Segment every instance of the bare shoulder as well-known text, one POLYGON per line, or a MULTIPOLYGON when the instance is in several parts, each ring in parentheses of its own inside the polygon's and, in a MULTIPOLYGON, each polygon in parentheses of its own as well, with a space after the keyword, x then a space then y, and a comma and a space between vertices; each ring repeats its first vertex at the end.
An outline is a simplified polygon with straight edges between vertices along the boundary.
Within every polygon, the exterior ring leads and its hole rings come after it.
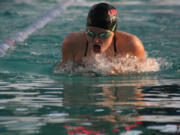
POLYGON ((83 40, 84 37, 83 34, 85 32, 81 31, 79 32, 74 32, 69 34, 64 40, 62 44, 62 57, 61 62, 58 63, 54 70, 55 73, 56 71, 56 70, 60 69, 62 65, 68 61, 73 61, 74 59, 74 55, 77 51, 79 47, 79 46, 83 40))
POLYGON ((75 47, 77 44, 78 46, 78 44, 82 39, 83 41, 83 37, 84 31, 79 31, 81 32, 73 32, 71 33, 64 39, 63 44, 64 46, 71 47, 75 47))
POLYGON ((144 47, 140 39, 136 36, 132 34, 121 31, 117 31, 117 41, 118 39, 120 43, 123 44, 122 46, 124 49, 125 50, 135 56, 143 58, 145 57, 145 52, 144 47))
POLYGON ((131 44, 131 45, 135 45, 140 42, 141 42, 139 38, 136 36, 132 34, 125 32, 121 31, 117 31, 116 33, 118 38, 119 36, 119 39, 131 44))
POLYGON ((63 61, 71 60, 75 58, 74 57, 79 51, 82 47, 82 45, 84 45, 85 40, 86 42, 85 37, 85 32, 83 31, 79 31, 81 32, 74 32, 69 34, 64 40, 62 44, 62 57, 63 61))
POLYGON ((80 37, 84 34, 84 31, 80 31, 78 32, 73 32, 68 35, 67 38, 69 38, 73 40, 74 39, 76 39, 80 37))

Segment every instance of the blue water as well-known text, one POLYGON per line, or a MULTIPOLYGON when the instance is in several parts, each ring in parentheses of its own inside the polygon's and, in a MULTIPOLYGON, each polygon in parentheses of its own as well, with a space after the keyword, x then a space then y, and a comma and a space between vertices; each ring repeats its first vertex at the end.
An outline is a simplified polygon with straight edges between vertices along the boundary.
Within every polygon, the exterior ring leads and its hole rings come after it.
MULTIPOLYGON (((123 135, 167 135, 180 133, 180 49, 179 45, 180 41, 180 1, 178 0, 115 0, 105 0, 118 8, 118 29, 137 35, 142 41, 145 47, 146 53, 148 58, 153 58, 157 61, 145 66, 146 70, 144 72, 132 74, 122 74, 110 76, 99 73, 94 75, 83 73, 61 73, 55 74, 52 72, 55 66, 61 59, 61 44, 64 38, 71 32, 77 31, 85 29, 86 17, 89 7, 98 1, 92 0, 77 0, 61 14, 41 29, 38 30, 27 38, 23 43, 16 43, 15 49, 9 49, 5 56, 0 58, 0 134, 5 135, 47 135, 51 134, 56 135, 82 134, 123 135)), ((62 0, 34 0, 0 0, 0 43, 7 39, 36 21, 40 17, 45 14, 57 5, 62 0)), ((101 66, 102 70, 107 70, 101 66)))

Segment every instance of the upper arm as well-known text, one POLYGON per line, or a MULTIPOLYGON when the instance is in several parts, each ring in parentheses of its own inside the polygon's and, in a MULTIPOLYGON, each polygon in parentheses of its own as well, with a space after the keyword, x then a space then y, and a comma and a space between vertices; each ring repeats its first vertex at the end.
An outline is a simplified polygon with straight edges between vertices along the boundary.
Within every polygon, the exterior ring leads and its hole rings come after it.
POLYGON ((55 73, 56 71, 57 70, 63 65, 61 64, 63 64, 67 62, 68 61, 72 61, 73 59, 73 55, 72 46, 73 46, 72 42, 73 44, 72 39, 72 34, 71 34, 67 36, 64 40, 62 44, 62 50, 61 48, 62 55, 62 59, 61 60, 56 66, 54 70, 55 73))
POLYGON ((68 35, 65 39, 62 44, 62 58, 61 62, 64 62, 62 63, 69 61, 69 60, 73 60, 72 44, 72 42, 71 35, 68 35))
POLYGON ((62 44, 62 58, 61 63, 64 63, 68 61, 74 61, 74 57, 77 52, 77 48, 78 40, 80 38, 78 38, 80 34, 76 32, 73 32, 69 34, 65 39, 62 44))
POLYGON ((139 39, 140 38, 135 37, 137 36, 132 36, 131 39, 130 43, 131 45, 131 53, 135 56, 139 58, 145 58, 146 56, 145 57, 145 52, 144 47, 142 43, 139 39))

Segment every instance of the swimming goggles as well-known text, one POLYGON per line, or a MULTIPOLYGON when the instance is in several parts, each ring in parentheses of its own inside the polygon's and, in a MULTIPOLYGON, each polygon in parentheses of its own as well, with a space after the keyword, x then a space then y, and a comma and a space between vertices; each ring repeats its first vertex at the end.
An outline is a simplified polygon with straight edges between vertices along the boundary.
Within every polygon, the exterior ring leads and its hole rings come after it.
POLYGON ((86 30, 87 35, 92 38, 96 38, 94 37, 100 38, 104 38, 104 39, 108 38, 111 34, 112 31, 113 33, 116 27, 116 24, 115 24, 110 32, 97 33, 97 34, 87 29, 86 30))
POLYGON ((87 29, 86 28, 86 32, 89 37, 93 38, 97 37, 98 38, 104 38, 104 39, 109 37, 111 34, 111 32, 109 32, 97 33, 97 34, 87 29))

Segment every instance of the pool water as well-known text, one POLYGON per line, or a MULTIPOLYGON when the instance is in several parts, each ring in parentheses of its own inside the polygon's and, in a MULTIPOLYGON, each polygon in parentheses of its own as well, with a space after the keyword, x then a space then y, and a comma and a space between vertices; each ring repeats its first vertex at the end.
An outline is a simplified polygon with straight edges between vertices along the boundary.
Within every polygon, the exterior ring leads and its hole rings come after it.
MULTIPOLYGON (((137 35, 143 42, 146 52, 148 58, 153 58, 157 62, 151 62, 144 66, 144 70, 140 72, 110 76, 103 73, 107 68, 103 67, 101 62, 97 70, 97 74, 93 75, 86 72, 69 72, 53 73, 54 66, 61 60, 61 44, 64 38, 71 32, 85 30, 86 16, 91 5, 101 1, 89 0, 76 0, 62 13, 41 29, 38 30, 28 37, 24 42, 16 43, 15 48, 9 49, 4 57, 0 57, 0 134, 5 135, 57 135, 83 134, 106 135, 169 135, 180 134, 180 49, 179 45, 180 41, 180 0, 174 0, 105 0, 118 8, 118 29, 137 35)), ((7 40, 10 37, 30 25, 57 5, 62 0, 35 0, 37 1, 29 0, 0 0, 0 43, 7 40)), ((128 61, 130 65, 134 61, 128 61)), ((123 68, 128 68, 128 65, 123 68)), ((102 64, 107 65, 107 63, 102 64)))

